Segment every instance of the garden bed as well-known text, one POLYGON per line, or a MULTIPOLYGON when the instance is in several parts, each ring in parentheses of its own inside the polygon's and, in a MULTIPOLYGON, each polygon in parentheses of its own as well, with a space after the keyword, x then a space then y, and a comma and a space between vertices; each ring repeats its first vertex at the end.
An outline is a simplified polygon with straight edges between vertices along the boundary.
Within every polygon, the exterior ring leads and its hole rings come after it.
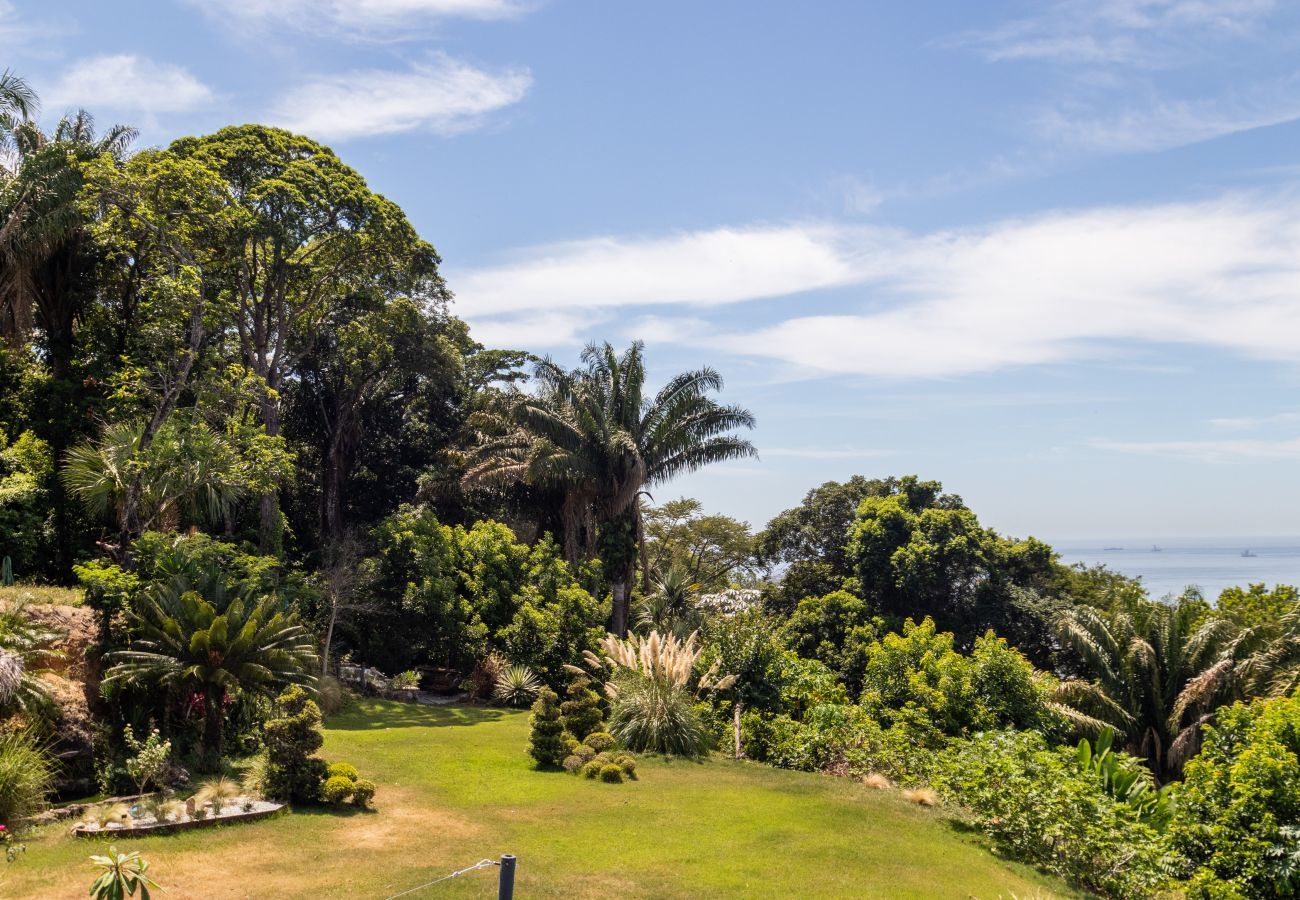
POLYGON ((107 835, 117 837, 185 831, 222 824, 253 821, 273 816, 286 808, 287 804, 258 800, 249 800, 250 809, 245 810, 243 798, 238 798, 219 813, 208 813, 204 818, 195 818, 183 813, 178 818, 159 821, 151 817, 136 819, 128 826, 113 822, 104 826, 91 822, 80 822, 71 829, 72 835, 80 837, 101 837, 107 835))

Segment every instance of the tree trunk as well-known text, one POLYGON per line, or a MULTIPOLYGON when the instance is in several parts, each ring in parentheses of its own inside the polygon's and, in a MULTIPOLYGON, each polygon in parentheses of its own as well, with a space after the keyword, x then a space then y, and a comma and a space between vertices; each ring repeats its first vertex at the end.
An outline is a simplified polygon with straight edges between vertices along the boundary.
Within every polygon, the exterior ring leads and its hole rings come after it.
POLYGON ((743 755, 742 750, 741 718, 742 714, 742 704, 740 700, 737 700, 734 706, 733 718, 734 752, 734 759, 741 759, 743 755))
POLYGON ((338 602, 337 598, 331 598, 331 605, 330 616, 325 637, 322 656, 321 673, 321 677, 328 675, 328 670, 332 641, 332 637, 337 619, 338 611, 338 602))
MULTIPOLYGON (((260 496, 259 507, 259 550, 265 555, 278 555, 281 538, 281 519, 277 488, 272 488, 260 496)), ((274 393, 276 389, 268 384, 268 395, 262 402, 262 413, 265 432, 268 437, 277 437, 280 433, 280 410, 278 396, 274 393)))
POLYGON ((218 686, 207 686, 204 690, 204 734, 203 738, 204 752, 204 765, 215 767, 221 759, 224 727, 224 706, 225 690, 218 686))
POLYGON ((621 638, 626 637, 627 633, 628 610, 627 583, 626 578, 622 578, 612 582, 613 601, 609 629, 613 633, 621 638))

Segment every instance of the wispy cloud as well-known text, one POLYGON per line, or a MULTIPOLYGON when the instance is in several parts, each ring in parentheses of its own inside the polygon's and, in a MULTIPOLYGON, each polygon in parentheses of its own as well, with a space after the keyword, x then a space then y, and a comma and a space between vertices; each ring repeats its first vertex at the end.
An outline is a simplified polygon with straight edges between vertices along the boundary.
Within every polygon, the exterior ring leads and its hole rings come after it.
POLYGON ((849 460, 882 458, 892 455, 894 451, 868 448, 841 449, 810 447, 806 448, 794 447, 765 447, 761 448, 760 456, 765 458, 772 457, 818 460, 849 460))
POLYGON ((408 71, 367 70, 322 76, 292 89, 278 102, 273 118, 285 127, 327 140, 339 140, 414 131, 427 131, 446 136, 482 127, 494 113, 521 101, 532 86, 532 77, 527 69, 509 69, 492 72, 443 56, 432 64, 414 66, 408 71))
POLYGON ((1078 64, 1118 63, 1143 68, 1180 64, 1191 54, 1203 52, 1205 44, 1216 39, 1237 37, 1255 30, 1277 6, 1276 0, 1066 0, 1042 4, 1035 14, 958 36, 953 42, 975 47, 992 61, 1039 60, 1078 64))
POLYGON ((77 61, 49 86, 40 86, 44 107, 51 112, 78 107, 100 110, 137 112, 149 116, 190 111, 212 102, 215 96, 210 88, 181 66, 156 61, 133 54, 95 56, 77 61))
POLYGON ((464 316, 497 316, 637 307, 659 311, 630 321, 642 323, 657 340, 779 361, 811 372, 909 378, 949 377, 1043 364, 1122 358, 1136 346, 1183 344, 1213 348, 1253 358, 1300 363, 1300 256, 1300 200, 1238 196, 1211 202, 1081 210, 994 223, 983 228, 925 234, 830 224, 722 229, 640 240, 611 238, 536 249, 514 263, 453 278, 464 316), (735 327, 738 317, 702 318, 712 306, 800 294, 798 314, 755 328, 735 327), (813 291, 840 287, 833 313, 813 291), (692 304, 689 317, 668 315, 668 306, 692 304), (861 300, 845 313, 844 296, 855 287, 861 300))
POLYGON ((817 223, 716 229, 645 238, 603 237, 527 249, 502 266, 466 272, 453 281, 462 311, 471 315, 563 306, 589 308, 676 304, 714 305, 786 295, 860 281, 864 271, 884 271, 886 259, 864 259, 859 252, 878 253, 880 241, 869 239, 873 231, 817 223))
POLYGON ((419 26, 446 19, 496 20, 513 18, 525 13, 537 4, 518 0, 187 0, 194 6, 220 21, 243 25, 271 25, 289 27, 302 31, 331 32, 343 37, 363 38, 382 31, 386 37, 419 37, 419 26))
POLYGON ((1246 431, 1278 425, 1288 425, 1300 422, 1300 411, 1287 411, 1265 416, 1251 416, 1210 419, 1210 425, 1218 430, 1237 431, 1246 431))
POLYGON ((1089 445, 1099 449, 1133 454, 1180 458, 1201 462, 1221 463, 1300 458, 1300 437, 1288 439, 1274 440, 1206 440, 1172 441, 1128 441, 1094 440, 1089 445))

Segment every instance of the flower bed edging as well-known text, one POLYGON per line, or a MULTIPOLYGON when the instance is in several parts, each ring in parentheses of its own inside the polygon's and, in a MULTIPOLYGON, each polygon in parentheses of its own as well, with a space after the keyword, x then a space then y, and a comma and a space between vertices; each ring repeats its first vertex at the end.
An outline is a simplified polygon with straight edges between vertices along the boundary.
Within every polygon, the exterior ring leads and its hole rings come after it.
POLYGON ((272 808, 247 812, 239 812, 214 816, 210 815, 203 819, 188 819, 184 821, 155 823, 135 826, 128 828, 90 828, 81 823, 72 829, 72 835, 79 837, 100 837, 107 835, 118 837, 177 832, 222 824, 253 821, 277 815, 287 808, 287 804, 278 804, 272 808))

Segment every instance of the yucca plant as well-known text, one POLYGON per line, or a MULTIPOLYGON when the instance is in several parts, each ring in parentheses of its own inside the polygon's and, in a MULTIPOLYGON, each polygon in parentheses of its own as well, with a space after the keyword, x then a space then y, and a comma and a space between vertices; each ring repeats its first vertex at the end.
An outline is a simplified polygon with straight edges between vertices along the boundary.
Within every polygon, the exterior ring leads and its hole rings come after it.
POLYGON ((142 900, 150 900, 150 888, 162 888, 147 875, 148 863, 138 852, 119 854, 114 846, 110 846, 105 856, 90 856, 91 862, 103 871, 92 884, 89 893, 93 900, 121 900, 138 896, 142 900))
POLYGON ((511 706, 522 707, 530 704, 537 695, 541 684, 534 672, 526 665, 512 664, 506 666, 497 677, 494 689, 494 699, 511 706))
POLYGON ((586 662, 595 672, 613 668, 604 690, 611 701, 609 729, 623 746, 639 752, 658 752, 693 757, 704 755, 710 748, 711 740, 707 729, 694 708, 699 695, 710 690, 722 690, 734 684, 735 676, 719 677, 717 662, 699 678, 694 673, 700 654, 695 633, 684 639, 651 631, 649 635, 624 640, 610 634, 599 643, 605 659, 588 652, 586 662))

